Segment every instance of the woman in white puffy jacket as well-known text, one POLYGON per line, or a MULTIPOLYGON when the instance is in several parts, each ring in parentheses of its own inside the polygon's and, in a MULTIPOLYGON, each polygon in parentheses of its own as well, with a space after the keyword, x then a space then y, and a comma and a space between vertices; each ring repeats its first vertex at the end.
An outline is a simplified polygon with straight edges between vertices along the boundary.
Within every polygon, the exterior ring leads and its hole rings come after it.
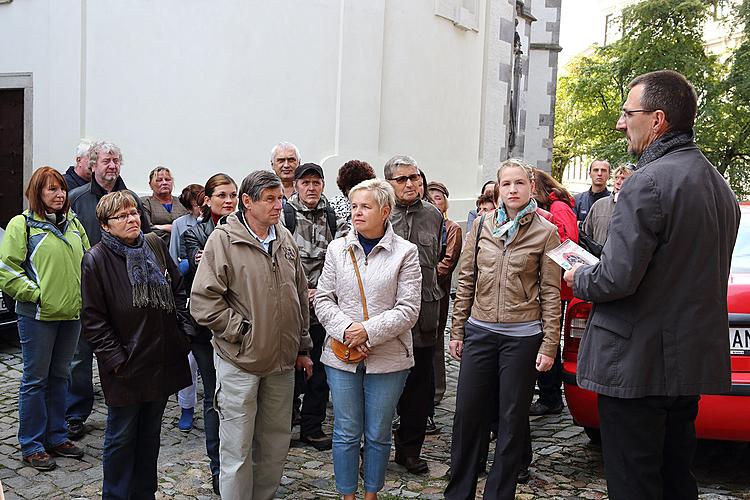
POLYGON ((372 179, 363 182, 351 189, 349 196, 352 203, 352 228, 346 236, 333 241, 328 246, 324 268, 318 283, 314 304, 316 314, 327 333, 321 361, 325 364, 334 408, 333 457, 336 487, 346 500, 354 499, 357 488, 360 443, 364 433, 364 472, 365 500, 372 500, 383 487, 391 443, 391 421, 410 368, 414 365, 411 332, 419 314, 421 295, 421 273, 416 246, 395 234, 388 220, 395 201, 393 189, 385 180, 372 179), (334 339, 344 343, 350 350, 364 353, 366 358, 358 363, 347 363, 336 357, 331 346, 334 339), (354 260, 360 272, 368 315, 365 319, 359 283, 354 266, 354 260))

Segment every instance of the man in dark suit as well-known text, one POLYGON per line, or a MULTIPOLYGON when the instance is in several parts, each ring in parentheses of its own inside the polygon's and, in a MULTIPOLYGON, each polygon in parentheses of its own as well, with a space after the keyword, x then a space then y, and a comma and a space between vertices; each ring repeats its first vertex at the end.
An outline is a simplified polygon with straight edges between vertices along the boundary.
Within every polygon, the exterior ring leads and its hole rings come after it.
POLYGON ((629 153, 639 158, 634 173, 620 192, 599 264, 579 267, 565 273, 564 279, 572 286, 575 296, 595 303, 579 351, 577 384, 597 393, 607 482, 610 499, 697 499, 697 485, 691 469, 696 443, 695 422, 700 394, 726 392, 731 388, 727 304, 728 275, 740 217, 738 202, 726 181, 695 145, 693 129, 697 104, 695 89, 682 75, 673 71, 657 71, 634 78, 616 128, 625 133, 629 153))

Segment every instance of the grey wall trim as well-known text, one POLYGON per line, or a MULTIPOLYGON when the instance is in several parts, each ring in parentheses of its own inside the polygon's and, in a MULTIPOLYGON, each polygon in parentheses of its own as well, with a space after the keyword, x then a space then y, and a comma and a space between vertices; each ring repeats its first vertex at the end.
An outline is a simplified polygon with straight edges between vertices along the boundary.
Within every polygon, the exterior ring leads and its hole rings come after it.
POLYGON ((546 50, 556 52, 560 52, 563 48, 559 44, 555 43, 532 43, 528 46, 530 50, 546 50))

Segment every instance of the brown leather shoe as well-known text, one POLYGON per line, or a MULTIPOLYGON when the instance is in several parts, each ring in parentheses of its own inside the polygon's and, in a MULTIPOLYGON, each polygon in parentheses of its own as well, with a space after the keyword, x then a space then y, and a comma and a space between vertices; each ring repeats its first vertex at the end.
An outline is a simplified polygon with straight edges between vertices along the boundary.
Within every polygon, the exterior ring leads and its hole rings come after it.
POLYGON ((405 457, 396 456, 394 460, 397 464, 401 465, 407 469, 407 471, 413 474, 424 474, 428 472, 429 468, 427 462, 423 459, 416 457, 411 456, 405 457))
POLYGON ((70 441, 67 441, 53 448, 49 448, 48 451, 53 454, 63 457, 80 459, 83 457, 84 453, 83 449, 80 448, 70 441))
POLYGON ((38 470, 43 471, 49 471, 55 469, 56 465, 55 461, 46 451, 40 451, 23 457, 23 461, 28 464, 32 467, 38 470))

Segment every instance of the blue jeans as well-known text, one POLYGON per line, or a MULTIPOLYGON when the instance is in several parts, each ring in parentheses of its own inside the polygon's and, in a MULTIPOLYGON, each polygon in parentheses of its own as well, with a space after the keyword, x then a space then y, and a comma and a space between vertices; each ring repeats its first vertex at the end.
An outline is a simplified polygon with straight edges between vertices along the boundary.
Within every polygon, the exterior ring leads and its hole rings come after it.
POLYGON ((94 401, 93 376, 93 349, 87 340, 82 335, 78 342, 70 371, 70 380, 67 391, 65 421, 78 420, 85 422, 92 412, 94 401))
POLYGON ((164 410, 167 402, 167 397, 161 400, 120 407, 108 407, 108 414, 104 439, 103 458, 103 487, 102 496, 103 500, 114 500, 153 499, 157 488, 157 462, 160 446, 160 435, 164 410))
POLYGON ((18 436, 23 457, 37 452, 44 451, 45 447, 55 447, 67 441, 67 433, 65 423, 65 398, 71 361, 74 354, 80 331, 80 321, 40 321, 26 316, 18 315, 18 328, 22 351, 23 369, 19 393, 19 427, 18 436))
POLYGON ((210 467, 212 475, 218 475, 220 471, 219 444, 219 422, 218 415, 214 408, 214 400, 216 384, 216 372, 213 359, 214 351, 212 345, 207 342, 193 341, 191 348, 200 372, 203 383, 204 391, 203 410, 204 408, 204 429, 207 454, 210 460, 210 467))
POLYGON ((357 489, 360 442, 364 433, 364 481, 365 491, 374 493, 380 491, 384 485, 386 468, 390 453, 391 441, 391 425, 396 405, 401 395, 409 370, 380 374, 366 374, 364 365, 360 364, 354 373, 326 366, 327 381, 331 391, 334 413, 333 442, 333 457, 335 478, 337 490, 344 495, 355 493, 357 489))

